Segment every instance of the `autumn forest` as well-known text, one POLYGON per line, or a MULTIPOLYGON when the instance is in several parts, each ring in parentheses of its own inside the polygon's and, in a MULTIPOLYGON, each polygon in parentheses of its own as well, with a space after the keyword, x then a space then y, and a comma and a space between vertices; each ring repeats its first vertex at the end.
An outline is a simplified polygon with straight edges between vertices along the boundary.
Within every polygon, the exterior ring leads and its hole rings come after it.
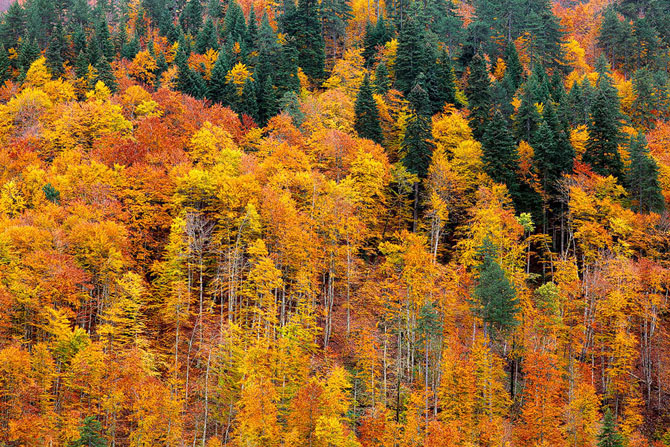
POLYGON ((669 447, 670 441, 670 3, 665 0, 26 0, 10 3, 0 15, 0 447, 669 447))

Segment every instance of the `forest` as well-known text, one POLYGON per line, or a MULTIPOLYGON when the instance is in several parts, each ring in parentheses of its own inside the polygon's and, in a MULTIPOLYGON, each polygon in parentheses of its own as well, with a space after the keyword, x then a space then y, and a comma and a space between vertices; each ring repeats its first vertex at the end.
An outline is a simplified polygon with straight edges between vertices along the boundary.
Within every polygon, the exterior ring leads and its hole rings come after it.
POLYGON ((665 0, 86 0, 21 0, 7 5, 0 17, 0 447, 670 447, 670 3, 665 0))

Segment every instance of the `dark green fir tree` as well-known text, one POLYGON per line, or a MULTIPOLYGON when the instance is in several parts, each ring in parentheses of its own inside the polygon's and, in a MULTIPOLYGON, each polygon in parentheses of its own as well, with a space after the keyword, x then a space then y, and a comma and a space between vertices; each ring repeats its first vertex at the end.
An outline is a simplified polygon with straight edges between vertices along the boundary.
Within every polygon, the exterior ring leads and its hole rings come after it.
POLYGON ((383 140, 383 135, 380 123, 378 108, 373 96, 372 88, 367 73, 359 90, 355 105, 355 110, 354 127, 359 137, 369 139, 377 143, 381 144, 383 140))

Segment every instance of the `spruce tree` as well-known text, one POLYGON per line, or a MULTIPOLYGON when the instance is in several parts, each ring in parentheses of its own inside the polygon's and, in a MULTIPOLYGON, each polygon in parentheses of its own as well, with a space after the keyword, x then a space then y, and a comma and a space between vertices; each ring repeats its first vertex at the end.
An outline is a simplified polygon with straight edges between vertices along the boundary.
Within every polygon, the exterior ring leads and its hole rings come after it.
POLYGON ((369 139, 377 143, 381 144, 383 140, 383 135, 381 127, 377 105, 373 97, 372 88, 369 81, 369 77, 366 73, 358 94, 355 105, 355 110, 354 127, 359 137, 369 139))
POLYGON ((250 10, 248 23, 246 28, 245 41, 245 46, 246 56, 258 50, 258 45, 259 33, 255 9, 252 4, 251 10, 250 10))
POLYGON ((437 62, 429 66, 429 77, 428 82, 429 94, 432 104, 432 113, 435 114, 443 110, 445 104, 459 105, 456 96, 456 81, 450 57, 444 47, 439 54, 437 62))
POLYGON ((105 56, 108 61, 113 61, 116 56, 107 21, 103 17, 103 19, 99 21, 96 27, 95 38, 95 42, 98 46, 100 54, 105 56))
POLYGON ((665 203, 658 180, 659 168, 656 162, 652 157, 649 152, 644 134, 640 132, 637 136, 632 136, 629 143, 628 148, 630 155, 630 165, 628 169, 627 182, 627 186, 632 198, 636 205, 635 207, 637 212, 659 212, 663 210, 665 203))
POLYGON ((518 299, 514 287, 499 264, 497 250, 487 235, 478 251, 478 256, 481 260, 477 267, 478 279, 474 289, 475 305, 475 313, 481 317, 493 337, 518 324, 516 316, 519 311, 518 299))
POLYGON ((624 447, 624 439, 617 429, 611 410, 607 408, 604 415, 602 427, 600 432, 598 435, 598 440, 597 447, 624 447))
POLYGON ((371 64, 372 60, 375 55, 377 51, 377 47, 378 43, 377 37, 375 33, 375 28, 369 18, 366 23, 365 33, 363 41, 363 53, 362 53, 367 65, 371 64))
POLYGON ((22 75, 25 75, 30 66, 40 55, 40 51, 36 40, 32 39, 26 39, 21 42, 18 53, 18 66, 21 71, 22 75))
POLYGON ((0 38, 5 48, 11 48, 15 47, 20 38, 26 38, 26 20, 27 22, 26 12, 20 2, 15 1, 10 3, 8 8, 2 18, 3 20, 0 26, 0 38))
POLYGON ((88 57, 84 51, 81 51, 78 55, 76 59, 75 66, 75 73, 76 77, 80 79, 84 79, 87 77, 88 73, 89 62, 88 57))
POLYGON ((611 175, 621 179, 622 177, 623 165, 618 148, 621 138, 621 117, 619 96, 611 78, 607 72, 602 72, 599 77, 588 126, 589 135, 583 160, 591 166, 596 173, 606 176, 611 175))
POLYGON ((321 14, 323 22, 323 35, 328 41, 330 51, 327 57, 329 61, 329 66, 334 65, 335 61, 339 54, 344 52, 345 46, 346 30, 349 20, 353 17, 352 10, 349 0, 321 0, 321 14))
POLYGON ((121 50, 121 56, 128 60, 133 60, 137 54, 141 49, 140 42, 138 37, 136 33, 131 40, 124 45, 121 50))
POLYGON ((468 101, 470 113, 470 123, 475 137, 480 141, 484 133, 486 125, 489 119, 492 99, 491 94, 491 87, 486 62, 479 51, 472 59, 469 66, 470 71, 465 91, 468 101))

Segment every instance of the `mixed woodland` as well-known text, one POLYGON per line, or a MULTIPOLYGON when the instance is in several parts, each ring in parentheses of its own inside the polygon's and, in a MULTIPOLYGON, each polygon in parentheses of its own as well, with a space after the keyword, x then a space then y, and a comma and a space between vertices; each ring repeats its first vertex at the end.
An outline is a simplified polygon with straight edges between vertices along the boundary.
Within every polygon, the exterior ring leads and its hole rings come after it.
POLYGON ((0 447, 180 447, 617 447, 670 446, 670 36, 670 4, 665 0, 80 0, 28 0, 12 3, 0 17, 0 447))

